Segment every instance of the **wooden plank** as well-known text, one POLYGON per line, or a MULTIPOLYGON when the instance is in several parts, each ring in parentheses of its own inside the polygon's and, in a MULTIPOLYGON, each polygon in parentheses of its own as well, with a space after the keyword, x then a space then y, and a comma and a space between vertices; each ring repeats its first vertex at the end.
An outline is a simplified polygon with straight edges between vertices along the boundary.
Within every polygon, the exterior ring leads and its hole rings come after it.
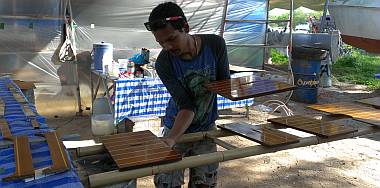
POLYGON ((334 114, 341 114, 345 115, 350 116, 354 119, 360 121, 374 125, 380 126, 380 110, 371 107, 358 104, 351 103, 345 102, 341 102, 343 103, 324 104, 318 105, 313 105, 307 106, 312 109, 316 110, 334 114))
POLYGON ((0 119, 0 123, 2 135, 4 139, 12 140, 10 139, 12 139, 12 135, 7 122, 5 119, 0 119))
POLYGON ((23 104, 22 106, 24 114, 29 117, 32 116, 32 117, 36 115, 32 110, 29 105, 30 104, 23 104))
POLYGON ((182 156, 170 148, 161 140, 155 136, 152 132, 148 131, 141 131, 139 132, 135 132, 125 133, 113 135, 102 137, 102 141, 107 151, 108 151, 120 170, 124 170, 131 169, 158 164, 161 164, 179 160, 183 157, 182 156))
POLYGON ((296 88, 296 87, 289 84, 277 81, 271 80, 259 80, 252 76, 248 76, 244 77, 234 78, 231 79, 216 81, 206 84, 206 88, 210 91, 214 92, 224 97, 234 101, 255 97, 278 93, 292 90, 296 88))
POLYGON ((50 152, 50 154, 52 162, 52 166, 42 172, 46 173, 49 173, 62 172, 67 170, 70 169, 69 162, 63 143, 60 140, 57 134, 57 132, 53 131, 55 132, 51 132, 45 133, 43 134, 47 141, 50 152))
POLYGON ((7 88, 10 90, 14 89, 13 85, 11 83, 7 83, 7 88))
POLYGON ((34 169, 32 160, 32 156, 29 145, 28 137, 26 136, 16 136, 18 137, 13 137, 14 146, 14 150, 15 164, 16 165, 14 174, 10 176, 3 178, 4 181, 12 181, 12 180, 28 178, 34 177, 34 169))
POLYGON ((257 125, 253 125, 246 123, 240 122, 238 123, 225 124, 223 125, 218 125, 218 127, 222 128, 222 129, 230 131, 250 140, 260 143, 261 145, 268 146, 275 146, 294 143, 299 142, 299 138, 298 137, 281 131, 276 129, 271 128, 266 125, 256 126, 257 125))
POLYGON ((19 80, 13 80, 14 83, 22 90, 27 89, 25 90, 30 89, 34 89, 36 88, 34 82, 23 81, 19 80))
POLYGON ((268 120, 268 121, 273 123, 280 124, 284 126, 292 128, 309 133, 317 135, 323 137, 331 137, 355 132, 357 130, 350 127, 346 127, 342 125, 334 124, 330 122, 326 122, 308 117, 303 116, 299 115, 294 115, 296 116, 291 116, 269 119, 268 120))
POLYGON ((112 135, 103 136, 101 139, 103 143, 111 141, 111 142, 115 140, 130 139, 142 138, 146 138, 151 137, 149 138, 153 139, 157 137, 149 131, 141 131, 137 132, 131 132, 118 134, 112 135))
POLYGON ((16 101, 20 104, 27 104, 28 103, 23 96, 22 96, 16 92, 13 94, 13 95, 16 101))
POLYGON ((32 118, 31 122, 34 129, 39 129, 40 127, 40 125, 37 120, 33 119, 32 118))
POLYGON ((369 105, 373 106, 375 108, 380 109, 380 97, 373 97, 375 98, 370 98, 358 100, 357 102, 358 102, 369 105))
POLYGON ((0 98, 0 117, 3 117, 5 114, 5 104, 2 98, 0 98))

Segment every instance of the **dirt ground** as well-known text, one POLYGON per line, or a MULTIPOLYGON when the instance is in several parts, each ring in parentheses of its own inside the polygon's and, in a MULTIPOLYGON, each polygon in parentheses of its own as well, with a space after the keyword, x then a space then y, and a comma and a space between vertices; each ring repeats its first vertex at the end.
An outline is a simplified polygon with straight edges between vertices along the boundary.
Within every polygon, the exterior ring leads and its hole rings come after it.
MULTIPOLYGON (((224 162, 220 164, 218 180, 218 187, 311 187, 380 187, 380 133, 341 140, 302 148, 292 149, 224 162)), ((352 101, 359 99, 380 96, 380 91, 368 92, 362 87, 346 85, 339 85, 339 87, 333 87, 326 89, 320 89, 319 102, 321 104, 334 102, 347 101, 352 101)), ((49 125, 63 134, 80 134, 82 140, 92 138, 89 115, 81 117, 63 118, 51 118, 47 120, 49 125)), ((249 120, 244 117, 244 109, 233 109, 232 111, 224 112, 220 119, 217 123, 223 123, 237 121, 245 121, 253 123, 260 123, 264 122, 268 114, 251 110, 249 120)), ((290 101, 289 108, 296 114, 303 114, 314 117, 320 117, 321 113, 306 108, 306 104, 290 101)), ((154 131, 158 131, 159 120, 149 120, 148 123, 141 122, 136 123, 135 130, 141 130, 148 129, 154 131)), ((238 137, 230 137, 223 139, 237 146, 256 144, 251 141, 238 137)), ((152 177, 146 177, 138 179, 138 187, 144 188, 149 187, 154 187, 152 177)))

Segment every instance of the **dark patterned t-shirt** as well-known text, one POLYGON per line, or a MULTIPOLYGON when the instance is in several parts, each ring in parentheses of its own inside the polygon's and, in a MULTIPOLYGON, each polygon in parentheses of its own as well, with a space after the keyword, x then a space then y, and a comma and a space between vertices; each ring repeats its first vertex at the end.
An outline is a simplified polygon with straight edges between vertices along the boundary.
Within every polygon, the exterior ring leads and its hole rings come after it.
POLYGON ((216 35, 206 34, 204 35, 196 35, 201 38, 202 42, 201 48, 199 54, 191 60, 184 60, 171 54, 165 50, 162 50, 158 57, 156 64, 157 73, 171 95, 172 96, 167 107, 164 119, 164 124, 166 127, 171 129, 174 123, 175 118, 179 110, 184 109, 191 109, 195 114, 194 118, 186 133, 193 132, 205 131, 209 130, 214 123, 218 116, 217 111, 217 98, 215 93, 210 92, 205 89, 204 85, 211 81, 226 79, 230 77, 229 68, 229 64, 224 39, 216 35))

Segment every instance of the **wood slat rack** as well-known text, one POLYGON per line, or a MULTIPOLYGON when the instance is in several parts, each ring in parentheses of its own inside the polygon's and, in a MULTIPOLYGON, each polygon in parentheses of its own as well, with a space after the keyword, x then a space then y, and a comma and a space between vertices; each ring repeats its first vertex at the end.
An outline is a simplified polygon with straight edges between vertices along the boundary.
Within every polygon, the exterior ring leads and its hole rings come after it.
POLYGON ((296 87, 292 85, 282 82, 271 80, 260 80, 259 78, 252 76, 247 76, 243 77, 235 78, 224 80, 216 81, 206 84, 206 88, 210 91, 214 92, 220 95, 233 101, 235 101, 254 97, 258 97, 287 91, 294 90, 296 87))
POLYGON ((34 177, 34 169, 32 160, 32 156, 29 144, 28 137, 26 136, 16 136, 18 137, 13 137, 14 148, 15 170, 14 174, 10 176, 3 178, 4 181, 10 181, 18 179, 22 179, 27 178, 34 177))
POLYGON ((4 139, 12 140, 10 139, 12 139, 12 135, 10 130, 9 127, 8 122, 4 119, 0 119, 0 123, 2 135, 4 139))
POLYGON ((0 98, 0 117, 3 117, 5 114, 5 105, 4 101, 0 98))
POLYGON ((338 136, 344 134, 352 133, 358 130, 356 130, 350 127, 346 127, 342 125, 335 124, 330 122, 326 122, 312 118, 299 115, 294 115, 296 116, 291 116, 269 119, 268 120, 269 122, 282 125, 286 127, 294 128, 295 129, 323 137, 329 137, 338 136))
POLYGON ((380 110, 378 110, 374 108, 362 105, 344 102, 340 103, 325 104, 319 105, 313 105, 307 106, 310 108, 321 111, 333 114, 338 114, 347 115, 355 119, 356 120, 360 121, 374 125, 380 126, 380 110))
POLYGON ((30 117, 34 117, 36 115, 32 110, 29 105, 30 104, 25 103, 27 104, 22 104, 23 111, 26 116, 30 117))
POLYGON ((175 151, 170 148, 161 140, 149 131, 142 131, 138 132, 124 133, 102 137, 102 141, 107 151, 108 151, 120 170, 125 170, 137 168, 147 166, 151 166, 155 164, 161 164, 181 160, 182 156, 175 151))
POLYGON ((373 97, 375 98, 370 98, 358 100, 358 102, 369 105, 373 106, 375 108, 380 109, 380 97, 373 97))
POLYGON ((51 173, 62 172, 70 169, 70 164, 68 159, 67 154, 64 148, 64 146, 58 135, 56 131, 52 132, 44 133, 43 135, 46 139, 50 152, 50 154, 52 162, 52 166, 42 172, 46 173, 51 173))
POLYGON ((40 127, 40 125, 37 120, 33 119, 32 118, 31 123, 34 129, 39 129, 40 127))
MULTIPOLYGON (((127 180, 169 172, 175 170, 181 170, 209 164, 253 156, 280 151, 319 144, 343 139, 356 137, 378 132, 380 132, 380 127, 368 124, 368 126, 361 126, 357 131, 350 133, 337 136, 329 137, 310 136, 299 139, 299 142, 268 147, 261 145, 256 145, 244 147, 229 147, 224 150, 210 153, 187 157, 185 157, 181 160, 168 164, 160 164, 123 171, 117 170, 96 174, 90 175, 89 178, 90 185, 95 187, 104 186, 126 181, 127 180)), ((215 138, 238 135, 228 131, 221 129, 211 131, 186 134, 179 138, 178 143, 191 142, 209 139, 220 140, 215 138)), ((104 152, 105 147, 101 146, 95 148, 93 147, 78 149, 78 156, 94 155, 95 154, 104 152)), ((352 119, 345 119, 349 121, 358 122, 352 119)), ((359 122, 359 126, 366 123, 359 122)), ((334 123, 339 124, 338 122, 333 121, 334 123)), ((123 143, 115 143, 119 145, 123 143)), ((138 135, 137 138, 141 138, 138 135)))
POLYGON ((261 144, 265 146, 276 146, 285 144, 289 144, 299 142, 299 138, 298 137, 281 131, 270 127, 264 124, 262 125, 252 125, 247 123, 241 122, 237 123, 235 123, 220 125, 218 125, 218 127, 225 130, 230 131, 250 140, 252 140, 261 144))

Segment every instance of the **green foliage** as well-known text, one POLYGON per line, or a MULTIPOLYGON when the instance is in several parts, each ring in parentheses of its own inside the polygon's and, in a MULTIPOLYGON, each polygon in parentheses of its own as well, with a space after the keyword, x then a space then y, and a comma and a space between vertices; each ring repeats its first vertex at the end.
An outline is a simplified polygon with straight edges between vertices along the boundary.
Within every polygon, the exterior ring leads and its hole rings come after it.
POLYGON ((271 58, 272 64, 277 65, 288 65, 288 57, 283 55, 275 49, 271 49, 271 58))
POLYGON ((370 89, 374 90, 376 89, 380 89, 380 80, 373 77, 375 73, 380 73, 380 57, 375 55, 369 54, 358 49, 352 49, 351 55, 347 55, 340 57, 334 65, 333 63, 332 73, 339 81, 344 82, 367 85, 370 89))
MULTIPOLYGON (((308 20, 307 20, 309 16, 314 17, 318 20, 322 16, 323 12, 321 11, 317 11, 313 13, 307 14, 299 10, 295 10, 293 16, 293 21, 292 26, 293 28, 297 25, 303 24, 307 23, 308 20)), ((270 19, 273 20, 285 20, 289 19, 289 13, 287 13, 280 16, 270 16, 270 19)), ((285 22, 281 23, 270 23, 269 25, 272 27, 284 27, 288 24, 285 22)))

